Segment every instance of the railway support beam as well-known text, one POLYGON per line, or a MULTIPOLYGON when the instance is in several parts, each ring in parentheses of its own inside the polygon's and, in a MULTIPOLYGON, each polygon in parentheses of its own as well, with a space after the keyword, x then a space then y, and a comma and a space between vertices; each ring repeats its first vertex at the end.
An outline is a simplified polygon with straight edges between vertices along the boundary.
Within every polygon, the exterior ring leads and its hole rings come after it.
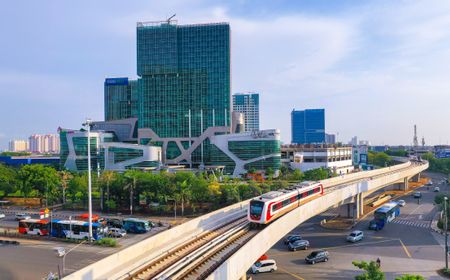
POLYGON ((414 182, 419 182, 421 178, 421 173, 419 173, 417 174, 411 178, 411 181, 414 182))

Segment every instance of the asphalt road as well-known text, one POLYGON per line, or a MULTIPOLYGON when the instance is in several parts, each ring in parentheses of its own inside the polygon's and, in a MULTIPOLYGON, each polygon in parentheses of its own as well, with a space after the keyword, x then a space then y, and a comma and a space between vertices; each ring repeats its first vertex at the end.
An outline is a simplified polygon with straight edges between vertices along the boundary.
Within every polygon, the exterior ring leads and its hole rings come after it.
MULTIPOLYGON (((428 174, 435 184, 428 191, 426 187, 418 189, 424 194, 420 204, 410 195, 403 197, 406 202, 405 206, 401 208, 401 215, 379 232, 366 230, 373 215, 368 216, 357 224, 355 228, 364 231, 365 237, 363 241, 354 244, 346 242, 346 237, 351 231, 330 230, 320 227, 319 222, 324 216, 317 216, 296 228, 292 233, 302 234, 303 239, 310 240, 311 248, 305 251, 289 252, 283 242, 279 242, 267 252, 268 257, 276 260, 279 269, 272 273, 253 275, 253 279, 352 279, 362 271, 352 265, 353 260, 364 260, 368 261, 380 258, 382 270, 386 273, 386 279, 392 279, 403 274, 419 274, 428 279, 442 279, 435 271, 445 266, 444 257, 443 237, 431 231, 430 227, 431 221, 437 211, 433 203, 436 193, 432 192, 434 188, 444 175, 434 174, 428 174), (310 265, 305 263, 304 258, 315 249, 327 249, 330 254, 329 262, 310 265)), ((449 192, 449 187, 444 184, 439 186, 442 192, 449 192)))

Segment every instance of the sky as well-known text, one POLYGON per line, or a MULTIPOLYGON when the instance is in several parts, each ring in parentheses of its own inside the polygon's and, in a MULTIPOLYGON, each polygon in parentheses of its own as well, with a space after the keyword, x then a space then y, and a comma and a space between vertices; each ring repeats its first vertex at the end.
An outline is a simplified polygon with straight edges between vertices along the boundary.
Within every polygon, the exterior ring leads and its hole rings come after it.
POLYGON ((87 116, 95 120, 103 120, 103 82, 106 77, 124 77, 136 78, 136 22, 163 20, 175 14, 179 24, 215 22, 229 22, 232 30, 232 92, 260 92, 261 129, 280 128, 283 142, 290 142, 290 113, 293 109, 326 108, 326 131, 337 135, 337 140, 347 142, 355 135, 376 145, 412 144, 413 126, 417 123, 419 139, 423 136, 429 145, 450 143, 450 95, 450 1, 377 1, 275 0, 270 1, 252 0, 216 1, 195 0, 147 1, 82 0, 74 1, 47 0, 35 1, 5 1, 0 12, 0 149, 6 149, 9 139, 24 139, 35 133, 56 133, 58 127, 78 129, 87 116))

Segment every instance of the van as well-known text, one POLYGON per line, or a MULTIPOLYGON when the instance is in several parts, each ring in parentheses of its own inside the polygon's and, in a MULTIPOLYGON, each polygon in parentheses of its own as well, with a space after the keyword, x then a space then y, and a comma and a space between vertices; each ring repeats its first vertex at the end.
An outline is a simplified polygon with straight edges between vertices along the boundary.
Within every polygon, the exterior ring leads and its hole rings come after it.
POLYGON ((277 266, 275 260, 271 259, 267 260, 263 260, 255 263, 251 268, 252 273, 255 274, 265 272, 272 272, 277 270, 277 266))

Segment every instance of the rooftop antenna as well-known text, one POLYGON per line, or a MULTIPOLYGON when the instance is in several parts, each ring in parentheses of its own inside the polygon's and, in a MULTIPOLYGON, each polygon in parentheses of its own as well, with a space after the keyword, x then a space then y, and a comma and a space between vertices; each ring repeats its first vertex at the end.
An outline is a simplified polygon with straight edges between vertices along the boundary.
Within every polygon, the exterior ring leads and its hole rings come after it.
POLYGON ((173 14, 172 16, 167 19, 167 23, 170 24, 170 20, 176 16, 176 14, 173 14))

